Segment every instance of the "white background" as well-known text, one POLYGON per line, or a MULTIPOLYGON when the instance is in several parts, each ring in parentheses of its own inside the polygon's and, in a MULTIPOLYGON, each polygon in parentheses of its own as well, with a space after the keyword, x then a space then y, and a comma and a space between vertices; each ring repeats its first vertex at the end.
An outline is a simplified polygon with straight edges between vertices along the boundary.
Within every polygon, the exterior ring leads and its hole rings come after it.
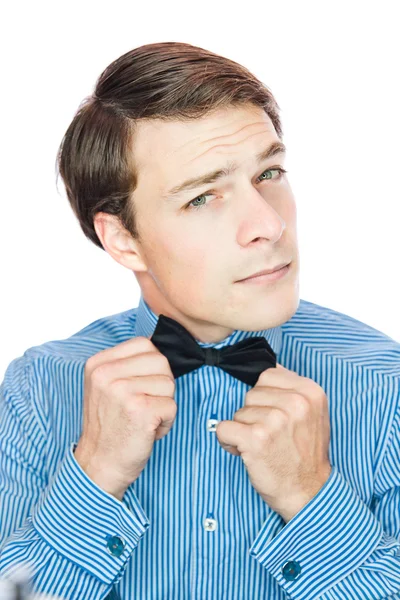
POLYGON ((346 313, 400 341, 399 298, 399 171, 400 117, 399 69, 400 47, 398 2, 263 1, 230 3, 222 1, 150 2, 40 2, 5 2, 1 16, 1 236, 0 377, 10 361, 32 346, 69 336, 96 319, 138 306, 140 289, 134 275, 86 239, 68 203, 61 178, 56 188, 55 160, 58 146, 82 99, 91 93, 97 77, 111 61, 133 48, 150 42, 181 41, 207 48, 245 65, 272 90, 281 108, 289 178, 297 201, 301 267, 300 298, 346 313))

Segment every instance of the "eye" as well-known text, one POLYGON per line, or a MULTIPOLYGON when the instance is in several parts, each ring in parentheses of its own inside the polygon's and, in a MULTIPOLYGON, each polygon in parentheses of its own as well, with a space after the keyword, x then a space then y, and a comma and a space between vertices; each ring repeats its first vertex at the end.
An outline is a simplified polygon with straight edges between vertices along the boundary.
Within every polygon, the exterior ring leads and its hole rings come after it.
MULTIPOLYGON (((272 181, 278 181, 282 179, 283 175, 288 171, 280 167, 271 168, 266 170, 259 176, 258 181, 262 182, 271 180, 272 181), (274 173, 278 173, 278 177, 269 177, 262 179, 263 175, 274 173)), ((200 199, 205 198, 212 195, 212 193, 205 193, 198 196, 192 200, 187 204, 184 207, 185 210, 197 210, 206 205, 204 204, 196 205, 192 204, 196 202, 200 199)))

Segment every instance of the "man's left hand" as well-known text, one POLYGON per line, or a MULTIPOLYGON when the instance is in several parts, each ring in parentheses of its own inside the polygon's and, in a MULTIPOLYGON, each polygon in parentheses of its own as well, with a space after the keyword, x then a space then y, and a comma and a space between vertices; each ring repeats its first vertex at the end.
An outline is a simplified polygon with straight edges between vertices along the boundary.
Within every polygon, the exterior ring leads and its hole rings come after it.
POLYGON ((329 459, 328 452, 330 437, 330 427, 327 396, 322 388, 310 378, 303 377, 277 363, 277 368, 269 368, 261 373, 255 386, 247 392, 244 406, 234 413, 233 420, 220 421, 216 429, 217 438, 222 447, 233 455, 241 456, 253 486, 267 504, 287 522, 297 514, 317 493, 328 479, 332 469, 329 459))

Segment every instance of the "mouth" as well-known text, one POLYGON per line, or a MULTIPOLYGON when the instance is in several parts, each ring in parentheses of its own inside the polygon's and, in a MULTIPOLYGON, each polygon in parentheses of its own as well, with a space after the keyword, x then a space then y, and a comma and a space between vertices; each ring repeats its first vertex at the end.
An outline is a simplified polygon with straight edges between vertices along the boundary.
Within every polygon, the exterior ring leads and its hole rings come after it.
POLYGON ((242 283, 250 285, 264 284, 271 283, 278 280, 283 278, 290 270, 292 263, 290 262, 282 267, 278 267, 273 271, 266 272, 262 270, 259 275, 253 275, 250 277, 246 277, 246 279, 241 279, 234 283, 242 283))
POLYGON ((281 278, 288 272, 291 265, 291 262, 287 263, 284 263, 277 266, 271 270, 266 270, 260 271, 246 278, 237 281, 236 283, 248 282, 253 281, 264 282, 270 281, 274 281, 281 278))

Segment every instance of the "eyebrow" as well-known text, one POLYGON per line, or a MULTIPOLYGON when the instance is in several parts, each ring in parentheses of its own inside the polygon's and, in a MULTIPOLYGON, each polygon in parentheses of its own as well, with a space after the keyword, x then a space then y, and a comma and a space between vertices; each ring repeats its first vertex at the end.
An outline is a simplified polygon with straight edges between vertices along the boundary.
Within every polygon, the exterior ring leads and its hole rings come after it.
MULTIPOLYGON (((169 200, 177 196, 183 192, 191 189, 195 189, 201 186, 210 184, 215 182, 223 177, 227 177, 237 170, 238 166, 236 162, 230 162, 226 167, 198 176, 188 179, 172 188, 163 195, 164 200, 169 200)), ((259 163, 279 154, 286 154, 286 146, 280 141, 274 142, 267 148, 256 155, 256 161, 259 163)))

